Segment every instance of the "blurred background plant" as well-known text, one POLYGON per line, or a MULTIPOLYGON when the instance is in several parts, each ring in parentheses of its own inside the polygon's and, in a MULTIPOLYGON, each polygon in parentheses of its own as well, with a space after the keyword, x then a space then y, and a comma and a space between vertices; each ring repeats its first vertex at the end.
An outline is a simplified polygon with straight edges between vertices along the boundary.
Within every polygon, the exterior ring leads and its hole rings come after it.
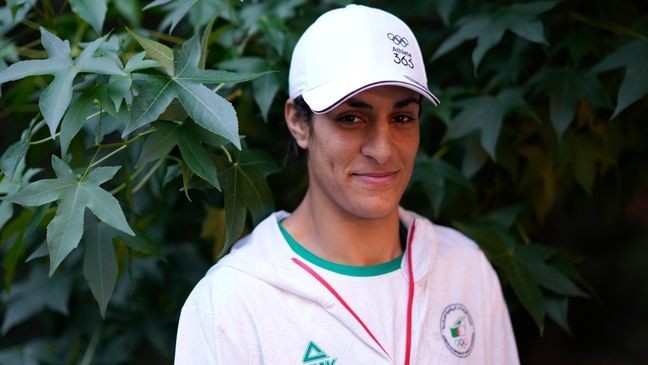
MULTIPOLYGON (((171 364, 179 309, 194 284, 231 244, 274 209, 293 210, 306 188, 304 167, 284 161, 288 136, 282 121, 289 60, 296 38, 320 13, 349 1, 109 0, 8 0, 0 8, 0 172, 0 254, 2 258, 0 364, 171 364)), ((645 121, 648 87, 648 15, 645 2, 571 1, 499 1, 415 0, 406 2, 360 1, 393 12, 412 26, 424 51, 430 84, 442 101, 440 108, 424 105, 421 148, 412 182, 402 204, 442 224, 454 226, 478 242, 498 271, 511 310, 522 362, 526 364, 648 364, 648 290, 645 260, 648 256, 648 127, 645 121)))

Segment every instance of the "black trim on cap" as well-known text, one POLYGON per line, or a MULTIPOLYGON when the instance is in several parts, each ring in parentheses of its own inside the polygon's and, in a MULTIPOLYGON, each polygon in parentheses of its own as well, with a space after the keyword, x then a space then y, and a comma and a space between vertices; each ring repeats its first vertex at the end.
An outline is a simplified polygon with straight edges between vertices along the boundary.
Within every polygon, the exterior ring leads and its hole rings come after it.
POLYGON ((320 110, 316 110, 312 109, 313 113, 318 114, 324 114, 328 112, 341 104, 345 100, 361 91, 377 86, 382 85, 402 85, 410 89, 414 88, 417 90, 413 90, 422 94, 428 98, 435 106, 439 106, 440 102, 436 96, 431 93, 428 89, 423 87, 416 81, 414 84, 402 81, 394 80, 380 81, 368 84, 349 93, 339 99, 330 106, 324 109, 320 110))

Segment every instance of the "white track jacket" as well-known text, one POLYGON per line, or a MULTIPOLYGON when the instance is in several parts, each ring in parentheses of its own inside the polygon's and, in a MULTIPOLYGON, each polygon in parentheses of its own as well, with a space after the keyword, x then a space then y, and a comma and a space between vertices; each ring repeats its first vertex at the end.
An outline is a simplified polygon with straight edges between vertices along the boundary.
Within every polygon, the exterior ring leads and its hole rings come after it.
POLYGON ((401 221, 409 228, 406 251, 394 270, 385 273, 378 268, 373 274, 347 275, 318 264, 289 246, 278 225, 289 213, 277 212, 260 223, 251 234, 237 243, 229 254, 212 267, 191 293, 182 310, 177 336, 175 365, 232 364, 356 365, 401 364, 520 364, 508 313, 497 276, 490 264, 476 244, 455 230, 435 225, 426 219, 401 209, 401 221))

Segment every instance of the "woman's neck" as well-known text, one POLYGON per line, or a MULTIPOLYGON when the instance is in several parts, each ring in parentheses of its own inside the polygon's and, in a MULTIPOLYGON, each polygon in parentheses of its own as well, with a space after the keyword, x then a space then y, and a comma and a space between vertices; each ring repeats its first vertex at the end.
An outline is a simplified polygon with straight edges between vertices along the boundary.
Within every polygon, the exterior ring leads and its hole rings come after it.
POLYGON ((399 236, 399 224, 398 209, 386 217, 373 219, 365 219, 337 209, 316 204, 307 192, 303 201, 293 213, 283 223, 285 229, 303 246, 316 255, 329 261, 341 264, 359 266, 375 265, 390 261, 402 254, 399 236))

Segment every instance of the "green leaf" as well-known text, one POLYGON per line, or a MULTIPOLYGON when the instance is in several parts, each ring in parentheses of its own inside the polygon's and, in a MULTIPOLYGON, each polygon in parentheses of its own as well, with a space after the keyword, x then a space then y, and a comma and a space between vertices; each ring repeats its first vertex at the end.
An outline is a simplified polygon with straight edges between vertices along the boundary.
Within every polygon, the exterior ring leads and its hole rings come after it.
POLYGON ((193 135, 189 130, 182 128, 178 135, 178 143, 183 159, 190 169, 196 174, 216 188, 220 190, 220 186, 218 180, 218 174, 212 158, 202 145, 199 142, 197 136, 193 135))
POLYGON ((521 5, 517 4, 481 14, 468 15, 458 20, 459 29, 442 43, 432 57, 435 59, 447 53, 469 39, 477 39, 477 44, 472 53, 472 59, 475 71, 488 50, 501 41, 505 31, 509 30, 521 37, 536 43, 547 43, 544 37, 544 31, 542 23, 536 19, 538 15, 551 9, 558 2, 535 2, 521 5))
POLYGON ((109 97, 113 102, 115 106, 115 109, 119 110, 122 100, 126 100, 127 105, 132 103, 132 92, 131 88, 133 80, 132 76, 132 72, 139 70, 155 67, 160 67, 159 63, 153 60, 144 60, 145 52, 140 52, 129 59, 123 71, 127 74, 125 76, 117 75, 111 75, 108 84, 108 91, 109 97))
POLYGON ((219 171, 219 176, 225 196, 225 215, 227 228, 224 249, 225 250, 240 236, 245 223, 246 209, 251 212, 254 224, 258 223, 272 211, 273 207, 272 195, 265 178, 268 174, 278 171, 278 166, 266 153, 256 150, 243 149, 240 153, 240 160, 230 163, 222 159, 218 159, 219 171))
POLYGON ((6 348, 0 351, 0 364, 5 364, 38 365, 47 361, 48 353, 51 349, 53 345, 41 340, 32 340, 28 342, 6 348))
POLYGON ((197 71, 201 56, 201 43, 199 34, 197 31, 196 33, 185 42, 184 42, 180 48, 174 51, 175 63, 175 72, 177 76, 183 76, 188 71, 197 71))
POLYGON ((234 144, 237 148, 241 148, 238 132, 238 120, 234 109, 230 102, 213 92, 208 88, 203 85, 195 83, 178 80, 176 82, 178 92, 178 96, 183 106, 189 115, 197 124, 214 133, 224 137, 234 144))
POLYGON ((184 0, 180 1, 175 1, 167 6, 168 10, 168 15, 164 18, 160 24, 160 29, 164 29, 169 28, 169 32, 172 33, 178 23, 182 20, 189 11, 199 0, 184 0))
POLYGON ((139 95, 134 99, 131 111, 131 116, 122 136, 126 136, 136 129, 147 125, 158 118, 164 111, 175 97, 177 93, 174 82, 170 79, 162 77, 148 75, 140 79, 145 83, 139 95))
POLYGON ((15 80, 29 76, 49 74, 53 74, 54 78, 41 95, 39 101, 40 110, 50 130, 51 136, 55 135, 59 123, 69 105, 72 98, 72 85, 77 74, 81 72, 90 72, 100 74, 111 74, 120 75, 124 74, 115 63, 115 61, 105 57, 93 57, 94 52, 105 39, 101 38, 89 43, 74 62, 70 56, 70 46, 68 41, 63 41, 45 29, 41 27, 41 41, 50 58, 43 60, 33 60, 21 61, 11 65, 0 73, 0 83, 15 80))
POLYGON ((426 193, 431 201, 434 215, 438 217, 442 209, 442 205, 445 197, 447 183, 452 183, 470 191, 474 191, 474 187, 455 167, 440 159, 436 158, 431 158, 421 152, 416 158, 414 173, 412 178, 412 182, 418 182, 422 183, 426 193))
POLYGON ((118 269, 117 260, 112 242, 112 238, 116 235, 115 230, 111 227, 101 223, 97 223, 90 226, 87 230, 85 237, 85 251, 83 263, 83 274, 99 306, 102 317, 105 318, 105 312, 115 287, 117 279, 118 269))
POLYGON ((597 164, 605 158, 602 153, 604 149, 599 140, 590 135, 570 134, 565 135, 565 141, 564 145, 571 158, 571 163, 573 175, 576 181, 588 195, 592 194, 593 189, 596 176, 597 164))
POLYGON ((492 222, 481 220, 475 220, 467 222, 454 222, 453 225, 460 231, 475 241, 481 247, 492 262, 498 266, 502 264, 504 258, 510 255, 515 248, 516 244, 514 239, 503 227, 492 222))
POLYGON ((142 9, 139 0, 112 0, 112 2, 119 13, 124 17, 125 17, 130 24, 135 26, 139 26, 141 22, 142 13, 142 9))
POLYGON ((286 26, 280 19, 273 17, 268 17, 267 15, 263 15, 259 21, 261 26, 263 30, 264 35, 268 38, 272 47, 276 50, 279 55, 284 55, 284 46, 286 39, 286 34, 288 31, 286 26))
POLYGON ((136 235, 132 236, 121 234, 119 234, 119 237, 123 242, 125 244, 132 249, 143 254, 156 257, 166 262, 167 261, 164 255, 157 244, 155 240, 143 238, 144 236, 143 232, 136 231, 136 235))
POLYGON ((474 136, 476 137, 466 139, 464 147, 464 155, 462 160, 461 169, 462 174, 467 178, 471 178, 475 176, 488 160, 488 154, 480 142, 479 136, 474 136))
POLYGON ((585 99, 594 105, 604 107, 608 107, 610 104, 604 89, 600 83, 593 77, 582 72, 583 71, 565 67, 567 68, 548 68, 544 69, 529 82, 536 89, 536 93, 549 94, 550 106, 550 119, 555 131, 559 138, 562 138, 564 134, 572 122, 575 116, 577 103, 581 100, 585 99))
POLYGON ((250 72, 244 73, 237 73, 220 70, 210 70, 188 69, 183 71, 183 74, 177 77, 176 80, 181 80, 197 82, 208 84, 227 83, 236 83, 249 81, 268 74, 273 71, 250 72))
POLYGON ((156 131, 147 137, 144 143, 136 166, 139 167, 144 165, 150 162, 158 160, 166 156, 172 150, 174 146, 178 144, 180 124, 169 122, 158 122, 154 124, 156 131))
POLYGON ((491 212, 487 215, 489 219, 502 225, 502 226, 510 228, 513 224, 518 216, 524 208, 524 206, 519 204, 514 205, 506 206, 491 212))
POLYGON ((4 287, 8 292, 13 281, 16 268, 20 260, 24 255, 31 242, 32 236, 44 218, 49 208, 49 204, 38 207, 38 208, 34 211, 28 210, 26 209, 21 212, 19 219, 26 218, 27 222, 22 224, 22 230, 16 238, 10 250, 1 262, 4 269, 4 287))
POLYGON ((524 264, 529 272, 539 284, 545 288, 562 295, 587 298, 589 296, 572 282, 567 275, 563 273, 555 267, 544 262, 542 256, 539 256, 533 246, 519 246, 516 251, 518 260, 524 264))
POLYGON ((252 79, 259 74, 237 74, 213 70, 198 70, 201 49, 199 36, 197 32, 175 54, 175 69, 176 77, 165 77, 141 76, 140 80, 146 81, 142 91, 133 102, 131 118, 129 125, 123 134, 127 134, 137 128, 147 124, 159 117, 169 106, 175 97, 179 99, 182 106, 195 123, 213 133, 224 137, 240 149, 241 145, 238 133, 238 123, 236 112, 230 102, 217 94, 201 83, 222 82, 226 80, 232 82, 252 79))
POLYGON ((174 57, 172 49, 165 45, 155 41, 147 39, 136 34, 127 28, 128 31, 142 47, 150 58, 158 62, 162 67, 166 74, 172 77, 174 76, 174 57))
POLYGON ((268 115, 274 99, 280 89, 280 78, 276 75, 269 75, 252 81, 254 96, 255 100, 261 112, 261 115, 266 123, 268 120, 268 115))
POLYGON ((199 62, 197 68, 200 69, 205 69, 209 48, 209 42, 211 31, 212 33, 213 26, 218 16, 214 16, 209 22, 203 31, 202 39, 201 44, 201 54, 199 62))
POLYGON ((100 34, 102 29, 107 10, 107 0, 69 0, 73 12, 90 24, 97 33, 100 34))
POLYGON ((82 236, 83 230, 83 219, 87 198, 80 189, 68 188, 63 191, 60 195, 60 201, 55 216, 47 227, 47 239, 50 258, 50 277, 54 273, 56 269, 60 264, 78 244, 82 236))
POLYGON ((48 279, 46 270, 40 265, 34 265, 31 270, 27 279, 14 285, 6 301, 8 302, 5 312, 1 330, 4 336, 12 328, 48 308, 65 315, 69 313, 68 306, 68 302, 70 297, 73 279, 69 274, 61 273, 48 279))
MULTIPOLYGON (((241 76, 247 75, 257 77, 252 84, 255 101, 261 111, 262 116, 266 122, 271 105, 281 86, 281 80, 277 74, 266 75, 272 68, 267 60, 257 57, 242 57, 218 63, 219 67, 233 70, 239 72, 241 76)), ((224 80, 220 82, 233 82, 224 80)))
POLYGON ((54 201, 58 199, 60 195, 65 189, 74 184, 73 180, 66 180, 67 184, 63 185, 61 183, 61 179, 44 179, 31 183, 16 193, 5 197, 4 200, 26 206, 37 206, 46 204, 54 201))
POLYGON ((99 185, 111 179, 120 167, 99 167, 89 172, 83 180, 79 180, 68 166, 57 157, 52 155, 52 166, 58 178, 37 181, 28 185, 17 193, 7 197, 6 199, 23 205, 32 206, 42 205, 55 200, 59 201, 57 210, 54 217, 47 227, 47 240, 50 256, 50 276, 58 266, 78 244, 82 236, 84 212, 87 206, 100 220, 127 234, 134 235, 125 218, 118 201, 109 193, 99 187, 99 185))
POLYGON ((13 180, 15 174, 18 170, 19 166, 24 159, 27 153, 32 132, 32 128, 30 127, 22 132, 20 140, 7 148, 0 158, 0 168, 8 181, 13 180))
POLYGON ((450 17, 452 13, 456 6, 457 0, 437 0, 436 3, 437 11, 439 15, 442 20, 445 27, 448 27, 450 23, 450 17))
POLYGON ((568 305, 569 303, 568 298, 562 297, 563 298, 547 297, 546 296, 545 301, 548 316, 555 322, 564 330, 571 336, 573 336, 572 332, 569 326, 568 319, 568 305))
POLYGON ((626 71, 618 93, 617 102, 612 118, 614 118, 627 107, 641 98, 648 92, 648 41, 644 40, 636 40, 626 44, 613 53, 609 55, 599 63, 593 67, 591 73, 598 73, 613 69, 620 67, 625 67, 626 71))
POLYGON ((72 103, 61 123, 61 132, 60 139, 61 153, 64 157, 67 154, 69 146, 72 140, 82 128, 87 120, 94 112, 97 109, 94 104, 95 96, 93 93, 84 93, 75 100, 72 103))
POLYGON ((446 140, 461 138, 469 135, 474 132, 479 132, 481 143, 484 149, 493 160, 496 160, 496 148, 504 117, 511 111, 523 108, 526 104, 522 96, 522 90, 518 89, 503 89, 496 97, 490 96, 480 96, 467 99, 460 102, 464 106, 462 110, 451 122, 444 138, 446 140))
POLYGON ((542 333, 544 328, 544 318, 546 311, 545 303, 542 293, 538 284, 534 277, 530 274, 526 266, 513 257, 507 257, 504 261, 501 267, 518 299, 529 313, 542 333))

